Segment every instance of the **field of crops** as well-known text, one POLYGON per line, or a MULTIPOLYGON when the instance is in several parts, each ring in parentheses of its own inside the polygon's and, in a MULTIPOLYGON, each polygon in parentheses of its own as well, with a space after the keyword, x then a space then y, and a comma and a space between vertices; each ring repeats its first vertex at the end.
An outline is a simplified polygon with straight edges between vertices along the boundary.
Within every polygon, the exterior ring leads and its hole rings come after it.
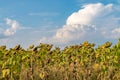
POLYGON ((53 45, 49 44, 42 44, 42 43, 37 46, 32 45, 27 49, 26 50, 24 49, 19 45, 18 45, 14 48, 12 48, 6 49, 6 46, 0 46, 0 80, 120 80, 120 40, 114 45, 113 46, 111 42, 107 42, 97 47, 96 48, 94 43, 90 43, 86 41, 85 42, 78 45, 74 45, 66 47, 62 50, 58 47, 53 48, 53 45))

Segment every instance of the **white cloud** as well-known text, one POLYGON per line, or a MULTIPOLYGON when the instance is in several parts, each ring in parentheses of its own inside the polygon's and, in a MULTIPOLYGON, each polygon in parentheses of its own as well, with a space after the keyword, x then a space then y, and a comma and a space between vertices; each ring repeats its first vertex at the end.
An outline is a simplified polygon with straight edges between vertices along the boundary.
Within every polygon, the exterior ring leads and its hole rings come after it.
POLYGON ((15 34, 17 30, 20 26, 18 22, 16 20, 12 20, 8 18, 6 18, 6 24, 11 28, 6 29, 4 33, 5 36, 10 36, 15 34))
POLYGON ((83 38, 86 33, 86 32, 95 31, 96 30, 95 26, 90 26, 92 25, 88 26, 90 25, 84 25, 74 24, 72 25, 67 25, 63 26, 63 28, 57 30, 56 34, 53 36, 53 40, 54 39, 58 40, 56 39, 61 40, 63 41, 61 42, 68 42, 74 40, 76 40, 80 38, 83 38))
POLYGON ((120 38, 120 28, 116 28, 114 29, 113 29, 111 33, 112 33, 111 37, 113 38, 117 38, 115 39, 120 38))
POLYGON ((118 21, 114 15, 112 14, 116 13, 114 11, 114 7, 113 9, 114 5, 113 4, 109 4, 105 5, 101 3, 98 3, 94 4, 89 4, 82 6, 82 8, 77 12, 72 13, 68 18, 66 21, 66 24, 61 28, 57 30, 55 34, 52 37, 46 38, 45 37, 39 41, 42 42, 49 42, 49 43, 51 42, 57 44, 61 44, 65 43, 64 44, 68 43, 72 41, 81 40, 85 40, 91 38, 91 39, 96 37, 97 38, 103 38, 107 36, 103 33, 105 33, 109 30, 113 29, 115 27, 119 26, 118 21))
POLYGON ((103 34, 107 39, 116 39, 120 38, 120 27, 118 28, 116 28, 108 31, 104 31, 103 34))
POLYGON ((17 31, 18 29, 22 29, 22 28, 19 23, 15 20, 14 20, 7 18, 5 20, 5 25, 4 23, 0 23, 2 24, 0 30, 0 39, 8 37, 14 35, 17 31))
POLYGON ((120 33, 120 28, 115 28, 117 29, 112 30, 112 33, 120 33))
POLYGON ((76 24, 87 25, 91 24, 91 23, 94 19, 95 18, 100 15, 100 17, 102 13, 102 17, 103 16, 109 13, 110 12, 111 12, 113 4, 112 6, 112 4, 104 5, 100 3, 96 3, 98 4, 91 4, 85 5, 81 8, 83 9, 81 9, 77 12, 75 12, 70 16, 68 18, 66 24, 68 25, 73 24, 71 25, 76 24))

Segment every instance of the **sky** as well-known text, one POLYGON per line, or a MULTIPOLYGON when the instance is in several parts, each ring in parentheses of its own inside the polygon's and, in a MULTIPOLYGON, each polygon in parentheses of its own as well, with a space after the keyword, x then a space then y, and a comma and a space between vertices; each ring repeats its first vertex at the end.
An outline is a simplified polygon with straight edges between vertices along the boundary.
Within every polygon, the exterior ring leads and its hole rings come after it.
POLYGON ((5 45, 8 47, 13 47, 19 44, 24 48, 26 48, 30 45, 35 44, 35 45, 39 45, 39 43, 45 43, 54 44, 55 46, 64 47, 69 45, 78 44, 79 44, 85 41, 93 42, 99 45, 104 43, 108 41, 111 41, 112 43, 116 43, 120 37, 120 0, 33 0, 4 0, 0 0, 0 45, 5 45))

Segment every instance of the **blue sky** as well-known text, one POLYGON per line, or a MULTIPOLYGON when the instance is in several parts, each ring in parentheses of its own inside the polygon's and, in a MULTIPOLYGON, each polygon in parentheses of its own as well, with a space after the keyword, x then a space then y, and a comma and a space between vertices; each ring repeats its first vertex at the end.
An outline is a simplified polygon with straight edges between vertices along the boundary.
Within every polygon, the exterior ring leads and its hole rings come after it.
POLYGON ((0 45, 6 45, 9 47, 13 47, 18 44, 20 44, 25 48, 29 46, 30 44, 34 44, 36 45, 42 42, 45 43, 51 43, 57 46, 64 46, 72 44, 78 44, 86 40, 90 41, 91 42, 95 42, 96 44, 100 44, 106 42, 106 41, 110 41, 114 43, 120 38, 119 34, 120 34, 120 8, 119 10, 120 6, 119 7, 120 1, 118 0, 68 0, 50 0, 52 1, 46 0, 34 0, 36 1, 30 0, 20 0, 22 1, 16 0, 10 0, 4 1, 6 0, 0 0, 0 45))

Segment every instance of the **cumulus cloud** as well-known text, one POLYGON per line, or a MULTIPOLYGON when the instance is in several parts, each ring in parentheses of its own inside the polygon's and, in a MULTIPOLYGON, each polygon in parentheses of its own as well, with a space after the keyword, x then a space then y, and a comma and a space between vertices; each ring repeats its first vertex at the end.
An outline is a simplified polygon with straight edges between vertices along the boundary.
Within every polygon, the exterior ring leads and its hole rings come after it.
MULTIPOLYGON (((116 18, 114 14, 115 14, 115 10, 113 9, 115 9, 113 4, 109 4, 105 5, 101 3, 94 3, 96 4, 91 4, 83 5, 79 11, 77 12, 72 13, 68 18, 67 17, 66 23, 63 27, 57 30, 55 34, 51 37, 47 38, 45 37, 39 41, 42 42, 50 42, 59 44, 68 43, 72 41, 81 40, 81 39, 84 40, 91 38, 91 39, 96 37, 97 38, 107 38, 106 36, 111 35, 112 33, 112 37, 110 38, 115 38, 115 37, 116 33, 119 34, 119 30, 115 27, 120 27, 120 24, 118 22, 118 18, 116 18)), ((120 37, 118 36, 116 36, 116 37, 120 37)))
POLYGON ((12 20, 8 18, 6 20, 6 24, 11 28, 6 29, 4 33, 6 37, 7 36, 14 35, 19 27, 19 24, 16 20, 12 20))
POLYGON ((104 16, 112 11, 112 7, 113 5, 112 4, 104 5, 100 3, 96 3, 98 4, 91 4, 85 5, 81 8, 83 9, 81 9, 77 12, 75 12, 70 16, 68 18, 66 24, 68 25, 73 24, 71 25, 76 24, 87 25, 91 24, 94 19, 98 16, 101 16, 101 13, 103 17, 104 16))
POLYGON ((102 34, 108 39, 116 39, 120 38, 120 26, 119 28, 115 28, 111 30, 108 31, 104 31, 102 34))
POLYGON ((116 28, 114 29, 113 29, 111 33, 112 33, 111 37, 113 38, 117 38, 115 39, 120 38, 120 28, 116 28))
POLYGON ((96 27, 93 25, 82 25, 78 24, 74 24, 72 25, 65 25, 60 29, 58 29, 56 33, 53 37, 53 39, 58 40, 56 41, 60 40, 63 42, 61 43, 66 43, 70 41, 77 40, 80 38, 83 38, 86 33, 87 32, 91 32, 91 31, 95 32, 96 31, 96 27))
MULTIPOLYGON (((22 28, 20 26, 19 23, 16 20, 12 20, 12 19, 6 18, 6 24, 4 25, 3 26, 6 26, 6 28, 0 28, 0 38, 5 38, 6 37, 14 35, 18 29, 22 28)), ((2 25, 1 26, 2 26, 2 25)))

